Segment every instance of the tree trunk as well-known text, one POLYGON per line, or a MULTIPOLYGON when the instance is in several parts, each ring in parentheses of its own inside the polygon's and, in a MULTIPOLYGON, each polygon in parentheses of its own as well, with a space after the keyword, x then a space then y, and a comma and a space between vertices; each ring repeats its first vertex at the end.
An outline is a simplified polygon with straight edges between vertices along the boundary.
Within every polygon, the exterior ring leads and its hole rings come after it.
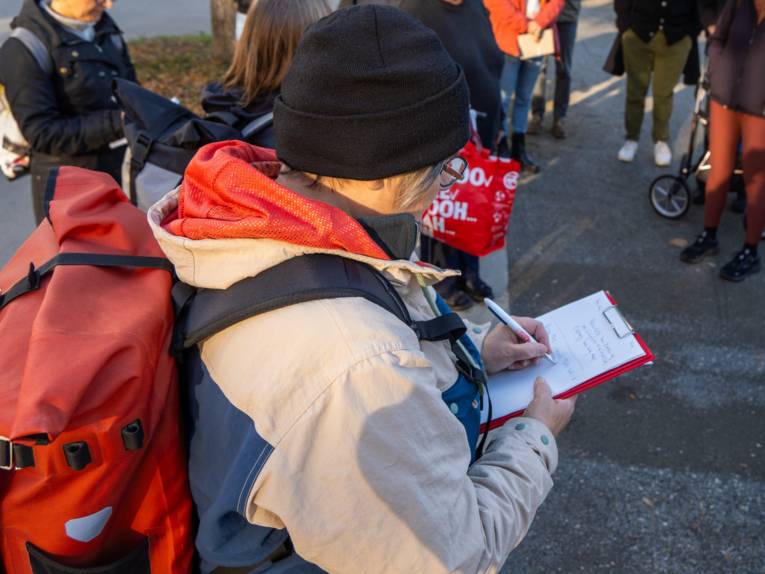
POLYGON ((236 7, 234 0, 210 0, 211 4, 211 24, 213 39, 213 56, 227 61, 231 61, 233 54, 235 42, 235 29, 236 7))

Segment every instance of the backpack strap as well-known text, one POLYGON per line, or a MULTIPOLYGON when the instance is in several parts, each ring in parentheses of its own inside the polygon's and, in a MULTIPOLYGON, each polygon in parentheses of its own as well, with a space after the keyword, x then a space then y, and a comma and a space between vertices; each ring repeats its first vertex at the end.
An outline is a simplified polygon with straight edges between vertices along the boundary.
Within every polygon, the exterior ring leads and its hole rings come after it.
MULTIPOLYGON (((484 391, 487 395, 489 420, 492 416, 492 406, 484 371, 474 361, 459 340, 467 331, 461 317, 452 311, 425 321, 413 321, 401 297, 381 273, 367 264, 340 256, 325 254, 315 254, 294 257, 251 278, 245 279, 224 290, 198 289, 181 282, 175 283, 172 293, 176 314, 176 320, 172 351, 178 362, 183 363, 184 352, 226 328, 256 315, 295 304, 314 300, 353 297, 361 297, 387 310, 412 329, 421 341, 449 340, 457 360, 455 365, 457 370, 480 389, 482 400, 484 391)), ((488 427, 476 450, 478 458, 482 454, 488 434, 488 427)))
MULTIPOLYGON (((269 127, 273 125, 273 112, 268 112, 257 117, 246 124, 240 131, 242 136, 245 140, 260 133, 269 127)), ((219 110, 205 115, 203 119, 220 122, 233 127, 239 122, 241 118, 235 114, 231 112, 219 110)))
POLYGON ((456 340, 467 331, 459 315, 452 313, 426 321, 413 321, 402 299, 384 276, 369 265, 343 257, 325 254, 315 254, 294 257, 253 277, 241 281, 224 290, 198 289, 178 282, 172 290, 177 313, 174 352, 179 357, 186 350, 226 328, 256 315, 298 303, 322 299, 361 297, 389 311, 414 330, 420 340, 456 340))
POLYGON ((244 139, 248 139, 251 137, 260 133, 269 127, 273 125, 273 112, 269 112, 253 120, 243 127, 241 131, 244 139))
POLYGON ((52 74, 53 64, 47 48, 43 42, 31 31, 22 27, 17 27, 12 30, 10 37, 19 40, 33 56, 41 70, 47 75, 52 74))
POLYGON ((0 310, 17 298, 27 293, 39 289, 43 278, 59 266, 85 265, 103 267, 122 267, 150 269, 161 269, 173 272, 173 266, 167 259, 159 257, 133 256, 110 254, 80 253, 59 253, 40 267, 35 269, 34 263, 30 263, 28 274, 11 287, 8 291, 0 295, 0 310))
POLYGON ((219 110, 204 115, 202 119, 210 121, 220 122, 229 126, 234 127, 237 122, 240 121, 240 117, 233 113, 228 111, 219 110))

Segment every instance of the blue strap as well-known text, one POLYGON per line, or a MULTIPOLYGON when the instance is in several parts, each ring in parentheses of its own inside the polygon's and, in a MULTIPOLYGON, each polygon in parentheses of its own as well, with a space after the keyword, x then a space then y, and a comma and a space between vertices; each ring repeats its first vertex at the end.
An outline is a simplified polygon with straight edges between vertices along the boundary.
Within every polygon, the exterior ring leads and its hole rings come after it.
POLYGON ((13 29, 10 37, 19 40, 27 49, 31 53, 38 65, 45 75, 49 75, 52 73, 53 65, 51 58, 46 47, 43 43, 34 33, 27 29, 22 27, 17 27, 13 29))

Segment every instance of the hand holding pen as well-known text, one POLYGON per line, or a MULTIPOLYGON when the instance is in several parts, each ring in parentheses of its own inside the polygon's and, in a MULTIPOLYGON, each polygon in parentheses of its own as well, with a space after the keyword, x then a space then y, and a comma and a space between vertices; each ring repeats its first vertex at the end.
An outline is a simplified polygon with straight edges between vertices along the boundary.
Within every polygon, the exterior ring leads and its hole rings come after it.
POLYGON ((512 318, 493 302, 487 299, 487 308, 500 319, 502 324, 494 328, 487 336, 483 346, 483 357, 486 368, 489 373, 497 372, 503 370, 514 370, 523 368, 531 364, 537 364, 540 358, 546 357, 553 363, 548 335, 540 322, 531 318, 520 317, 512 318))

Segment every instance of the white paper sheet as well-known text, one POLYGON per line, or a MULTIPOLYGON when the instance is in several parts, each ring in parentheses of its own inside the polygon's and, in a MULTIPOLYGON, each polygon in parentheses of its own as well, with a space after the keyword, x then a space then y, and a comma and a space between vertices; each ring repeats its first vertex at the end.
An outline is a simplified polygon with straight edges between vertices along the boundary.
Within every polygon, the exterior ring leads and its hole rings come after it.
MULTIPOLYGON (((625 364, 646 354, 618 312, 611 310, 613 306, 603 290, 594 294, 559 308, 539 317, 550 337, 550 341, 556 365, 543 358, 537 366, 515 371, 506 371, 490 376, 488 384, 493 406, 492 418, 496 419, 525 408, 532 401, 534 380, 539 376, 546 379, 554 395, 558 395, 595 377, 625 364)), ((486 422, 488 401, 483 401, 482 422, 486 422)))

